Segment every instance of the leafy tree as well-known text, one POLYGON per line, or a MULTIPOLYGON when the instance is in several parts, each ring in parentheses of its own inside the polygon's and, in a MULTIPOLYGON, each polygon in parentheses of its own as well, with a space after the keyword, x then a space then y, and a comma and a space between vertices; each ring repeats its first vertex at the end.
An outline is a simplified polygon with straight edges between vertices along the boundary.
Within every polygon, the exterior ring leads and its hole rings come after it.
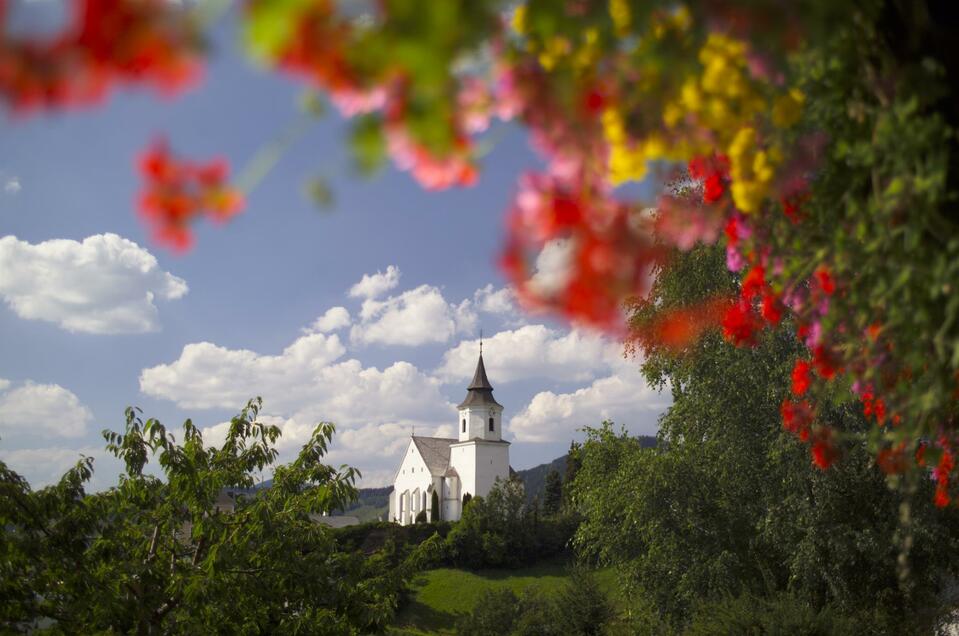
POLYGON ((427 515, 425 510, 420 510, 417 514, 414 519, 414 523, 419 524, 427 522, 427 515))
POLYGON ((438 493, 434 490, 432 494, 431 500, 430 523, 437 523, 440 519, 440 504, 439 500, 438 493))
POLYGON ((562 481, 558 471, 551 469, 546 478, 543 502, 543 510, 546 515, 552 515, 558 513, 562 505, 563 492, 562 485, 562 481))
MULTIPOLYGON (((814 465, 792 435, 780 426, 779 405, 791 389, 784 380, 801 348, 789 324, 761 336, 752 348, 737 348, 711 332, 686 349, 649 348, 643 370, 650 382, 672 390, 673 404, 661 419, 658 448, 644 450, 637 439, 615 433, 609 423, 590 432, 582 452, 583 466, 572 488, 584 518, 575 542, 585 555, 620 567, 628 590, 647 596, 675 623, 682 623, 701 600, 789 590, 814 609, 830 606, 844 614, 877 609, 899 619, 901 629, 918 626, 924 612, 936 613, 942 581, 959 570, 954 548, 959 540, 956 513, 933 508, 930 479, 918 479, 895 491, 886 488, 886 477, 869 455, 859 434, 870 426, 856 409, 839 402, 821 410, 833 429, 853 436, 840 438, 843 457, 827 472, 814 465)), ((659 274, 648 304, 639 307, 634 320, 653 320, 656 312, 686 303, 735 283, 722 266, 723 253, 712 247, 674 254, 671 266, 659 274)))
POLYGON ((0 551, 4 555, 0 563, 0 625, 3 632, 43 628, 52 633, 294 633, 346 634, 380 630, 393 614, 407 573, 400 561, 386 553, 369 558, 339 551, 331 531, 311 518, 339 507, 355 497, 355 468, 334 468, 323 463, 335 426, 322 422, 291 463, 275 467, 272 488, 253 491, 253 475, 274 462, 280 429, 257 421, 261 401, 257 398, 232 419, 225 441, 220 447, 205 446, 200 431, 187 419, 182 444, 156 419, 141 420, 138 410, 128 408, 123 433, 104 431, 108 449, 125 464, 118 485, 105 492, 87 493, 84 486, 94 470, 92 459, 84 458, 54 486, 35 491, 18 475, 0 462, 0 551), (216 502, 225 488, 238 492, 232 514, 218 509, 216 502), (144 472, 150 459, 154 460, 163 478, 144 472))
POLYGON ((471 493, 464 493, 462 500, 462 509, 464 513, 468 505, 472 501, 473 497, 471 493))

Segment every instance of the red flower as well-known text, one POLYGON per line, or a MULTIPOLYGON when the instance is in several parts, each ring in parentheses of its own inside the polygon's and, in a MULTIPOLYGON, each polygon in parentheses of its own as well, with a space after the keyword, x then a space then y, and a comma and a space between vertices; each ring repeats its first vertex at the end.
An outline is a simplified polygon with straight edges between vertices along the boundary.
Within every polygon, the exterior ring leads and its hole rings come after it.
POLYGON ((832 295, 835 291, 835 283, 831 276, 829 271, 826 267, 822 266, 815 271, 815 276, 819 284, 820 289, 827 295, 832 295))
POLYGON ((832 433, 830 429, 821 428, 815 433, 811 451, 813 462, 816 466, 822 470, 828 469, 839 458, 839 452, 834 443, 832 437, 832 433))
POLYGON ((837 372, 837 363, 835 354, 829 349, 822 345, 817 345, 813 351, 813 361, 817 371, 822 378, 829 380, 833 378, 837 372))
POLYGON ((763 293, 761 308, 761 313, 764 319, 769 323, 776 326, 781 320, 783 314, 782 309, 782 305, 777 295, 770 292, 763 293))
MULTIPOLYGON (((28 40, 18 41, 0 34, 0 97, 15 110, 21 112, 50 108, 84 106, 100 101, 112 86, 119 84, 151 84, 165 93, 177 92, 194 81, 199 74, 199 38, 187 12, 175 4, 161 0, 79 0, 72 4, 74 11, 70 25, 58 35, 45 42, 28 40)), ((4 32, 4 13, 0 5, 0 33, 4 32)))
POLYGON ((755 334, 760 326, 752 309, 748 303, 741 300, 727 309, 722 320, 723 335, 729 341, 739 346, 753 343, 755 334))
POLYGON ((877 464, 884 473, 888 475, 904 473, 906 466, 905 443, 901 442, 893 448, 886 448, 879 451, 876 458, 877 464))
POLYGON ((803 396, 807 391, 811 383, 810 372, 810 365, 808 361, 801 359, 797 360, 792 371, 792 393, 797 396, 803 396))
POLYGON ((141 213, 152 226, 155 240, 179 251, 188 249, 192 243, 190 224, 205 214, 218 221, 223 221, 239 212, 243 205, 242 195, 227 185, 228 167, 224 160, 219 159, 203 164, 195 164, 173 157, 164 141, 157 141, 145 152, 140 161, 140 171, 146 183, 140 198, 141 213))
POLYGON ((726 184, 729 180, 729 159, 722 154, 709 157, 696 156, 688 162, 688 170, 691 177, 703 181, 703 202, 712 204, 718 201, 726 191, 726 184))
POLYGON ((784 429, 795 435, 803 442, 807 441, 810 433, 810 426, 814 418, 814 413, 809 401, 793 402, 787 399, 781 403, 780 412, 784 429))
POLYGON ((742 298, 751 302, 757 296, 763 293, 766 286, 764 268, 760 265, 756 265, 746 275, 743 280, 741 294, 742 298))
POLYGON ((934 503, 937 507, 942 508, 948 506, 951 500, 948 494, 948 489, 941 485, 937 487, 935 494, 934 503))
POLYGON ((704 180, 704 190, 703 199, 705 203, 714 203, 722 197, 725 191, 725 186, 719 173, 713 172, 704 180))

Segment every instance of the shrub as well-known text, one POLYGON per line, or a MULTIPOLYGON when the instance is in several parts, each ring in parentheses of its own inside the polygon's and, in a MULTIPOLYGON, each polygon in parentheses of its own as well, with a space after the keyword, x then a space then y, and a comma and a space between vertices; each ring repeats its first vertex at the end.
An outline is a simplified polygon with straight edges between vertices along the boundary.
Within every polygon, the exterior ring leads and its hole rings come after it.
POLYGON ((505 636, 511 633, 522 612, 518 597, 509 588, 484 591, 472 612, 462 617, 457 625, 457 633, 461 636, 489 636, 493 634, 505 636))
POLYGON ((779 634, 795 636, 833 636, 877 634, 887 633, 877 626, 870 626, 866 622, 841 616, 829 606, 820 611, 793 595, 783 594, 770 598, 763 598, 746 594, 738 597, 728 597, 722 600, 702 604, 695 611, 691 623, 685 633, 688 636, 704 636, 718 634, 779 634))
POLYGON ((559 624, 563 626, 564 634, 583 636, 594 636, 604 633, 606 625, 613 616, 613 609, 607 597, 600 588, 594 576, 587 570, 577 566, 572 572, 572 576, 556 598, 556 616, 559 624))

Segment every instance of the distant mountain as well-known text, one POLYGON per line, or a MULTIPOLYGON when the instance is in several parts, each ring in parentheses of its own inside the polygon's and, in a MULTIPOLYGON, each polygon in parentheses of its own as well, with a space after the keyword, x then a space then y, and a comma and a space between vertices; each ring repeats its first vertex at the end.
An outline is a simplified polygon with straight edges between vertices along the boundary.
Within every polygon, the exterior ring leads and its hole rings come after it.
POLYGON ((565 474, 567 455, 564 455, 549 462, 524 470, 516 471, 517 475, 523 482, 527 503, 531 502, 537 497, 542 501, 545 485, 546 477, 550 471, 555 470, 559 473, 562 478, 565 474))

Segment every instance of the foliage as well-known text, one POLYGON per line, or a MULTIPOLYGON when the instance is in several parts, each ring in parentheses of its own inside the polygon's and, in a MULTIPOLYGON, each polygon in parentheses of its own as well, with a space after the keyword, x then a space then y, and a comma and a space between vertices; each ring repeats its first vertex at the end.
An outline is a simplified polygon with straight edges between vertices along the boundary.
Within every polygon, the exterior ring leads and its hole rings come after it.
POLYGON ((226 439, 220 447, 205 446, 199 430, 187 419, 181 445, 157 419, 142 421, 137 410, 129 409, 123 433, 104 431, 109 448, 126 466, 117 486, 105 492, 90 494, 83 489, 93 470, 92 459, 85 458, 55 485, 36 492, 19 476, 0 462, 0 514, 2 559, 0 626, 13 631, 44 625, 49 633, 154 632, 168 633, 249 632, 346 634, 381 630, 395 611, 407 571, 396 555, 385 552, 370 557, 338 550, 332 531, 310 518, 341 506, 354 497, 356 471, 348 467, 334 468, 322 463, 335 427, 321 422, 293 462, 275 467, 273 487, 252 492, 253 474, 274 462, 279 428, 258 422, 259 398, 232 419, 226 439), (224 488, 238 490, 234 511, 226 512, 217 505, 224 488), (152 458, 164 478, 143 472, 152 458))
POLYGON ((425 510, 421 510, 416 516, 413 523, 419 524, 427 522, 427 515, 425 510))
POLYGON ((705 636, 719 634, 735 635, 744 634, 777 634, 799 636, 857 636, 870 633, 868 625, 842 615, 829 607, 818 610, 790 595, 781 595, 768 599, 746 595, 738 598, 729 598, 704 605, 698 608, 688 629, 683 632, 687 636, 705 636))
MULTIPOLYGON (((660 421, 660 445, 655 449, 642 449, 637 439, 615 434, 610 423, 591 431, 582 451, 583 466, 572 488, 574 501, 584 516, 575 543, 586 555, 603 563, 617 564, 635 593, 647 596, 673 623, 682 623, 701 600, 789 591, 815 610, 829 606, 845 614, 879 608, 905 624, 932 623, 944 579, 959 570, 952 548, 958 540, 955 510, 938 511, 931 500, 935 483, 927 477, 902 482, 900 490, 887 489, 884 474, 867 452, 860 434, 871 426, 858 409, 842 402, 821 406, 821 415, 834 430, 853 435, 841 438, 842 461, 825 473, 811 462, 791 435, 779 426, 779 405, 790 389, 786 379, 801 349, 789 321, 778 329, 762 333, 751 348, 738 348, 712 332, 685 350, 650 349, 642 369, 651 383, 671 389, 674 403, 660 421)), ((659 273, 651 302, 665 308, 693 301, 735 283, 722 266, 722 251, 712 247, 674 254, 669 268, 659 273)), ((643 320, 658 308, 642 308, 634 319, 643 320)))
POLYGON ((486 590, 473 610, 457 624, 457 633, 463 636, 486 636, 490 634, 510 634, 515 623, 522 613, 518 598, 510 589, 486 590))
POLYGON ((558 513, 562 504, 563 494, 562 481, 559 472, 555 470, 551 470, 547 475, 543 501, 543 512, 547 515, 552 515, 558 513))
MULTIPOLYGON (((500 569, 488 569, 473 571, 443 567, 416 573, 411 580, 409 600, 401 606, 392 629, 405 633, 454 634, 456 623, 463 613, 471 613, 486 590, 510 589, 519 597, 524 597, 527 590, 534 587, 540 599, 548 599, 560 591, 569 582, 570 572, 566 557, 555 557, 520 568, 500 569)), ((611 568, 594 572, 601 588, 615 600, 616 574, 611 568)))
POLYGON ((570 580, 557 596, 555 602, 555 612, 558 626, 567 634, 579 634, 585 636, 596 636, 603 633, 606 625, 613 616, 613 608, 605 593, 601 590, 595 576, 581 567, 573 569, 570 580))
POLYGON ((577 518, 567 515, 556 515, 547 518, 540 515, 536 506, 527 505, 522 482, 511 479, 506 481, 498 480, 486 497, 474 496, 464 510, 460 520, 453 527, 446 539, 448 557, 451 563, 460 567, 476 568, 487 567, 516 567, 563 552, 578 522, 577 518))
POLYGON ((431 500, 430 517, 429 521, 432 523, 437 523, 440 519, 440 504, 438 494, 434 489, 431 500))
POLYGON ((465 635, 509 634, 513 636, 549 636, 553 635, 592 636, 603 634, 613 614, 612 606, 594 578, 589 572, 577 568, 573 570, 570 579, 556 594, 546 597, 534 587, 525 589, 520 598, 510 589, 486 590, 474 607, 457 625, 458 633, 465 635))

